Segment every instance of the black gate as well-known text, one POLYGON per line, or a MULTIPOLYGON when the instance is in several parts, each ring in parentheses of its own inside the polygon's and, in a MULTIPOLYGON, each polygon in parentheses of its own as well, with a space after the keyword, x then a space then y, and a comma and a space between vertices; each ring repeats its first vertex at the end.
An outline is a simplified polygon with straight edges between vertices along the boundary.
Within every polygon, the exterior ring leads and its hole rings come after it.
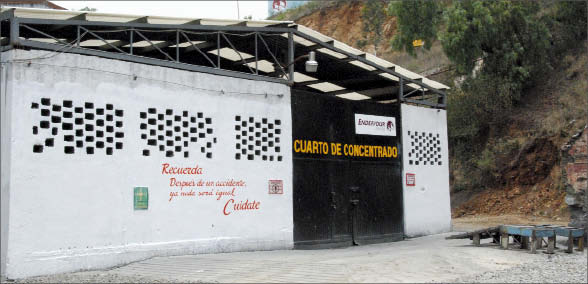
POLYGON ((400 144, 400 113, 398 104, 384 104, 353 101, 324 96, 320 94, 292 90, 293 144, 293 159, 294 177, 293 181, 294 241, 297 248, 327 247, 401 240, 403 235, 403 210, 400 144), (355 114, 374 115, 395 118, 396 136, 363 135, 355 134, 355 114))

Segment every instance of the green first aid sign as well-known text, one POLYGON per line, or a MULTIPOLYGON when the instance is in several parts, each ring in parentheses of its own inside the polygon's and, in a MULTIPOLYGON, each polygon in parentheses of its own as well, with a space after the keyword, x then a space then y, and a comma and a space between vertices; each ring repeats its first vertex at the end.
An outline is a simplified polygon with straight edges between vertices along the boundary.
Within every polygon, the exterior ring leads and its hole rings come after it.
POLYGON ((148 188, 146 187, 135 187, 134 190, 134 209, 137 210, 144 210, 148 209, 148 188))

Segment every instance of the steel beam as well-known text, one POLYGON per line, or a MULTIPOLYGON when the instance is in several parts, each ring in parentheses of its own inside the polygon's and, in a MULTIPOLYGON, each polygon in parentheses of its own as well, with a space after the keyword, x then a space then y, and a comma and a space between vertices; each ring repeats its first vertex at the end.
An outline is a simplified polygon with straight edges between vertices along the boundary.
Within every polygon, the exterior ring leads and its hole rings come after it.
MULTIPOLYGON (((206 42, 201 45, 210 48, 216 44, 217 49, 223 48, 220 41, 221 32, 227 32, 248 33, 255 32, 255 58, 244 60, 241 55, 241 63, 246 65, 251 62, 256 62, 255 74, 259 73, 256 65, 261 59, 271 57, 277 66, 276 76, 280 71, 288 77, 289 84, 296 86, 304 86, 322 82, 320 80, 298 83, 294 83, 294 72, 299 65, 290 64, 287 72, 283 65, 271 51, 264 38, 257 34, 260 32, 278 34, 288 33, 287 44, 288 48, 287 55, 287 63, 292 63, 295 54, 293 36, 298 36, 315 44, 311 46, 304 46, 302 50, 314 50, 320 48, 325 48, 342 54, 348 57, 343 59, 332 59, 340 62, 356 60, 377 69, 373 71, 365 71, 360 74, 368 76, 375 74, 387 73, 399 78, 400 82, 398 97, 403 99, 404 93, 404 84, 413 83, 438 95, 436 104, 424 100, 420 101, 404 98, 402 101, 418 104, 428 105, 436 107, 445 106, 447 100, 445 92, 425 84, 422 79, 412 79, 398 73, 392 68, 386 68, 367 60, 365 53, 356 55, 334 46, 334 41, 323 42, 312 36, 296 30, 294 26, 280 24, 266 27, 250 27, 245 25, 227 26, 200 25, 200 20, 193 21, 185 24, 175 25, 149 24, 146 16, 126 23, 85 21, 82 13, 78 18, 63 20, 23 18, 14 17, 14 9, 0 13, 0 19, 11 19, 10 24, 11 33, 10 45, 19 45, 19 28, 21 24, 43 25, 42 30, 47 31, 56 30, 68 25, 76 26, 126 29, 130 29, 130 39, 129 43, 119 36, 109 36, 105 39, 122 39, 110 44, 104 39, 84 28, 88 32, 107 43, 97 48, 103 49, 107 47, 121 51, 119 47, 130 43, 130 54, 137 54, 133 50, 133 41, 134 29, 147 29, 159 33, 150 37, 161 38, 170 37, 175 30, 176 42, 176 54, 175 59, 161 49, 174 43, 166 42, 156 45, 148 38, 139 33, 152 46, 136 50, 142 53, 157 50, 171 60, 180 65, 188 65, 179 62, 179 56, 182 50, 186 52, 196 50, 205 55, 207 54, 194 44, 185 48, 179 48, 180 38, 179 33, 183 31, 208 31, 217 33, 216 43, 206 42), (257 37, 261 37, 261 41, 267 51, 260 59, 257 37)), ((75 51, 81 54, 86 54, 90 52, 98 52, 96 56, 107 57, 126 56, 126 54, 107 55, 102 51, 85 48, 75 48, 67 52, 75 51)), ((220 70, 220 51, 217 51, 216 72, 243 73, 241 72, 220 70)), ((27 41, 27 45, 39 44, 50 50, 56 49, 46 46, 64 46, 62 45, 27 41)), ((249 46, 237 40, 235 45, 242 49, 246 46, 250 51, 253 47, 249 41, 249 46)), ((159 63, 145 63, 163 65, 160 59, 150 58, 142 58, 142 60, 155 60, 159 63)), ((345 92, 357 92, 362 93, 369 90, 346 89, 345 92)), ((240 53, 226 37, 222 35, 236 52, 240 53)), ((205 66, 192 66, 196 68, 213 69, 205 66)), ((277 78, 272 78, 283 84, 285 80, 277 78)), ((217 74, 207 69, 200 72, 217 74)), ((285 38, 280 38, 280 45, 284 45, 285 38)), ((55 38, 47 33, 43 36, 55 38)), ((127 58, 122 60, 133 61, 127 58)), ((225 75, 235 77, 235 75, 225 75)), ((263 81, 268 81, 264 77, 263 81)))
POLYGON ((271 51, 268 45, 264 39, 260 34, 259 37, 258 35, 259 38, 265 47, 267 52, 268 52, 274 61, 275 65, 279 67, 279 69, 283 74, 287 76, 287 74, 282 66, 282 65, 271 51))
POLYGON ((135 47, 135 53, 145 53, 150 52, 156 50, 162 50, 162 48, 165 48, 173 44, 171 42, 163 41, 165 42, 156 43, 152 43, 151 45, 143 47, 135 47))
POLYGON ((203 25, 184 24, 178 25, 154 24, 131 22, 122 23, 118 22, 89 21, 69 20, 40 19, 32 18, 18 18, 22 23, 27 24, 54 25, 79 25, 96 27, 96 26, 121 28, 152 29, 159 29, 163 30, 170 29, 174 30, 178 29, 204 31, 210 31, 214 32, 219 31, 244 32, 255 32, 274 33, 278 34, 292 32, 291 28, 252 27, 246 26, 225 26, 203 25))
POLYGON ((254 57, 248 58, 238 62, 235 62, 234 66, 235 65, 240 65, 254 62, 258 61, 257 60, 255 56, 254 57))
POLYGON ((138 35, 148 42, 150 45, 151 46, 167 57, 169 59, 172 61, 174 61, 174 59, 167 53, 163 51, 139 31, 135 31, 138 35))
POLYGON ((316 79, 318 80, 314 80, 302 82, 296 82, 295 81, 294 86, 306 86, 310 85, 315 84, 326 82, 330 82, 328 81, 322 80, 320 79, 316 79))
POLYGON ((111 42, 110 44, 106 44, 96 47, 99 49, 105 51, 107 51, 114 48, 114 47, 118 48, 129 44, 131 42, 127 41, 121 41, 123 40, 119 41, 111 42))
MULTIPOLYGON (((202 51, 201 51, 199 47, 196 46, 184 32, 181 32, 181 33, 187 41, 188 42, 190 43, 192 48, 200 53, 207 61, 211 63, 211 64, 214 68, 218 68, 217 67, 213 61, 208 57, 209 56, 202 51)), ((185 53, 186 52, 189 51, 187 46, 185 53)), ((210 44, 212 43, 206 42, 204 42, 210 44)))
POLYGON ((387 87, 378 88, 359 90, 355 89, 351 89, 347 88, 347 89, 323 93, 323 94, 330 95, 336 95, 356 92, 357 93, 371 97, 376 97, 384 95, 389 95, 394 93, 398 90, 398 86, 391 86, 387 87))
POLYGON ((241 53, 235 47, 227 37, 225 34, 221 34, 222 36, 228 44, 229 44, 233 51, 235 51, 239 57, 243 65, 247 66, 251 73, 255 74, 255 71, 248 65, 246 63, 241 55, 241 53))
POLYGON ((20 28, 19 19, 17 18, 12 18, 10 21, 10 45, 13 46, 17 46, 19 43, 19 34, 20 28))
POLYGON ((79 25, 80 29, 86 30, 84 31, 86 32, 97 38, 103 42, 107 45, 111 46, 113 48, 122 53, 126 53, 126 52, 115 46, 110 43, 106 40, 100 36, 96 34, 81 26, 80 27, 79 25))
POLYGON ((430 106, 436 108, 445 108, 446 106, 445 104, 441 104, 433 103, 429 101, 425 101, 408 99, 403 99, 402 102, 405 102, 417 104, 430 106))
POLYGON ((64 51, 63 45, 32 41, 30 40, 21 40, 20 45, 26 47, 46 50, 59 51, 67 53, 73 53, 94 56, 144 64, 161 66, 166 67, 190 71, 206 73, 230 77, 260 81, 265 81, 284 84, 288 84, 288 81, 283 79, 239 72, 235 71, 218 69, 204 66, 194 65, 172 61, 129 55, 130 54, 115 53, 91 49, 72 47, 64 51))
POLYGON ((334 96, 344 94, 355 92, 357 91, 347 89, 343 89, 341 90, 326 92, 322 92, 319 90, 316 91, 321 92, 321 96, 322 95, 334 96))
POLYGON ((189 46, 184 49, 184 52, 198 51, 202 51, 204 49, 209 49, 216 46, 216 43, 210 42, 207 41, 202 43, 194 44, 193 43, 189 46))
MULTIPOLYGON (((86 14, 87 16, 87 13, 83 13, 78 15, 77 15, 70 18, 67 20, 74 20, 87 21, 86 14)), ((55 25, 50 28, 49 31, 55 31, 63 28, 69 26, 67 25, 55 25)))

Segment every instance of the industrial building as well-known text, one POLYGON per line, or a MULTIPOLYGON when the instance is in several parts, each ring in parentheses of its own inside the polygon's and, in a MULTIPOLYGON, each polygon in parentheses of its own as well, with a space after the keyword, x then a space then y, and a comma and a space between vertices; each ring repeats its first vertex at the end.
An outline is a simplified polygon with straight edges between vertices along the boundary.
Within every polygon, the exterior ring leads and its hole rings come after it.
POLYGON ((73 271, 106 268, 156 256, 276 249, 309 249, 400 240, 409 237, 449 231, 451 226, 446 115, 446 86, 292 22, 176 18, 17 8, 0 10, 1 112, 1 275, 14 278, 73 271))

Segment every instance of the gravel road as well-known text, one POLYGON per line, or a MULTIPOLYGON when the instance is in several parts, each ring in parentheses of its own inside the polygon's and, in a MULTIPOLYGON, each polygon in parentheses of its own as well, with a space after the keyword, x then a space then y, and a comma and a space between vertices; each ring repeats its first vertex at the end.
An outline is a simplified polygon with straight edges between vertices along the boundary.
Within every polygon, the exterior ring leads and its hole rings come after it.
POLYGON ((546 255, 545 259, 538 260, 525 264, 498 271, 491 271, 476 275, 456 279, 448 282, 467 283, 588 283, 587 267, 588 267, 586 251, 583 253, 576 252, 572 255, 562 253, 551 255, 546 255))

